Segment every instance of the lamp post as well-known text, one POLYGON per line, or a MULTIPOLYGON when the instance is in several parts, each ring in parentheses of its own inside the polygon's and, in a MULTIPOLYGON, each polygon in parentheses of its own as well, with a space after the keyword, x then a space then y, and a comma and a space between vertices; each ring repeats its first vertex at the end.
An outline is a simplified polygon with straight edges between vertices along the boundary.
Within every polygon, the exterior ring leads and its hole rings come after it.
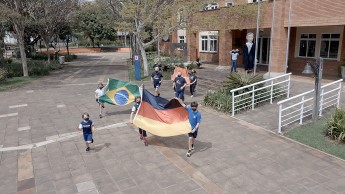
POLYGON ((322 58, 318 58, 315 63, 308 62, 305 67, 304 71, 301 73, 306 74, 314 74, 315 78, 315 82, 314 99, 313 113, 312 116, 313 120, 317 120, 319 118, 320 104, 320 96, 321 84, 323 68, 323 60, 322 58))

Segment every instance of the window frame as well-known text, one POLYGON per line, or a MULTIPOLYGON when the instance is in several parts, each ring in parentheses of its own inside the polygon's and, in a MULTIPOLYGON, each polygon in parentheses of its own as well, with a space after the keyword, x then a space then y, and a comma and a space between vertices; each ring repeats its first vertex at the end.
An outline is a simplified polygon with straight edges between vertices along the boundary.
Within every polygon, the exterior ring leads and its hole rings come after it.
POLYGON ((186 43, 186 36, 178 36, 178 43, 186 43), (181 38, 182 37, 184 38, 181 38), (181 42, 182 41, 184 42, 181 42))
POLYGON ((199 35, 199 48, 200 52, 205 53, 218 53, 219 47, 218 36, 218 32, 214 31, 209 31, 211 32, 201 32, 199 35), (205 48, 206 46, 206 50, 205 48))
POLYGON ((315 58, 317 55, 316 51, 317 45, 318 41, 317 43, 317 38, 318 34, 316 33, 300 33, 299 40, 298 54, 297 56, 301 58, 315 58), (314 41, 315 43, 314 52, 314 56, 308 56, 308 52, 309 46, 308 42, 310 41, 314 41), (301 41, 307 41, 307 45, 306 52, 305 56, 301 56, 300 53, 301 45, 301 41), (307 38, 302 38, 302 35, 306 35, 309 37, 307 38), (315 35, 315 38, 310 38, 309 35, 315 35))
POLYGON ((341 34, 339 33, 321 33, 320 41, 319 56, 325 59, 330 60, 338 60, 339 56, 339 51, 341 48, 340 49, 341 43, 341 34), (332 41, 337 41, 338 43, 337 56, 334 58, 330 58, 330 51, 331 47, 330 46, 332 41), (323 57, 321 56, 322 42, 324 41, 328 41, 328 46, 327 57, 323 57), (332 35, 339 35, 339 37, 337 38, 332 38, 332 35), (329 35, 329 38, 323 38, 323 35, 329 35))

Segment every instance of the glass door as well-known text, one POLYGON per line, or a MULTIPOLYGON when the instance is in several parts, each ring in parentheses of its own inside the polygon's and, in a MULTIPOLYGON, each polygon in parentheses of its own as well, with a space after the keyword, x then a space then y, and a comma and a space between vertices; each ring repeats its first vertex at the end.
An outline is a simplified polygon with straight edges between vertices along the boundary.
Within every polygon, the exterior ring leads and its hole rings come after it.
POLYGON ((266 37, 261 37, 259 38, 258 51, 258 64, 263 65, 268 65, 269 63, 269 59, 270 43, 270 38, 266 37))

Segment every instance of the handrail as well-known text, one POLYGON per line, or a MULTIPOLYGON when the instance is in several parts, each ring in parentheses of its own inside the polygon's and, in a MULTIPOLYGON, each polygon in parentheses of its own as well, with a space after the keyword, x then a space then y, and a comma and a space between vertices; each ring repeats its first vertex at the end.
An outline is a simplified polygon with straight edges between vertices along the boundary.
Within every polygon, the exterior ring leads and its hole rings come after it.
POLYGON ((314 92, 314 88, 313 90, 308 91, 300 94, 296 96, 286 99, 283 100, 278 102, 277 104, 279 105, 288 101, 295 99, 299 97, 305 96, 307 94, 314 92))
POLYGON ((321 87, 321 89, 322 89, 329 86, 343 81, 343 79, 339 79, 339 80, 329 83, 321 87))
POLYGON ((229 92, 235 92, 239 90, 251 87, 257 85, 267 82, 280 78, 291 75, 293 73, 290 73, 286 74, 275 77, 265 80, 258 82, 248 85, 238 88, 234 89, 233 89, 229 92))

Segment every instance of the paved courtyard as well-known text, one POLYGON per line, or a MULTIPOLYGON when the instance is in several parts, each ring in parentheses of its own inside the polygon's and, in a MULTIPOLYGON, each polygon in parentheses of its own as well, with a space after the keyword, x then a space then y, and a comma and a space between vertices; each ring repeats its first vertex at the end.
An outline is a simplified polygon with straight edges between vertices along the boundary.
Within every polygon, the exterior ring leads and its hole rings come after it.
MULTIPOLYGON (((196 149, 192 157, 186 158, 187 139, 185 135, 166 138, 149 135, 149 147, 140 142, 136 128, 128 123, 131 106, 122 107, 106 105, 104 118, 98 119, 98 108, 94 98, 94 92, 99 81, 106 82, 108 77, 124 80, 128 80, 128 70, 125 60, 129 54, 119 53, 80 54, 78 59, 48 76, 41 78, 22 88, 0 93, 0 194, 26 193, 61 194, 77 193, 84 194, 100 193, 105 194, 161 194, 246 193, 318 193, 322 194, 333 193, 345 193, 345 162, 267 131, 266 127, 251 121, 256 119, 259 113, 238 116, 234 118, 200 106, 203 119, 198 138, 195 145, 196 149), (76 130, 83 112, 89 112, 97 128, 90 153, 85 153, 85 147, 81 133, 76 130)), ((163 83, 162 96, 168 98, 173 97, 171 80, 163 83)), ((187 104, 193 100, 201 101, 203 95, 199 93, 195 98, 186 97, 187 104)), ((148 89, 152 91, 151 83, 146 83, 148 89)))

